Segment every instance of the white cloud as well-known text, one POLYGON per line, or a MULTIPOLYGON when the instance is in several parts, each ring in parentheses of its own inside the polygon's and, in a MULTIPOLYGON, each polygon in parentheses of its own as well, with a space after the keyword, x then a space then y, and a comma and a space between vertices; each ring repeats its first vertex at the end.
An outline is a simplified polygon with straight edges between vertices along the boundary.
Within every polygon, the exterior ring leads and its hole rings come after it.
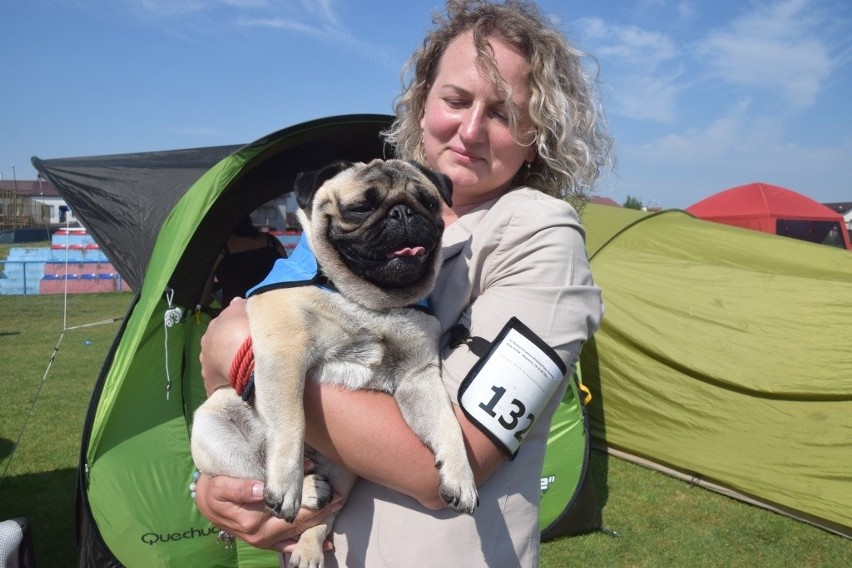
POLYGON ((325 22, 331 27, 336 28, 343 28, 334 9, 332 0, 301 0, 300 3, 305 10, 315 15, 325 22))
POLYGON ((677 81, 681 71, 667 69, 670 63, 677 61, 680 55, 677 45, 670 36, 633 26, 609 24, 599 18, 586 18, 576 22, 583 34, 593 46, 589 49, 604 63, 602 74, 612 85, 612 104, 609 111, 632 119, 670 122, 675 116, 677 94, 681 89, 677 81))
POLYGON ((349 37, 335 12, 331 0, 320 1, 314 0, 300 0, 298 6, 290 4, 288 9, 267 10, 260 14, 256 12, 241 14, 237 21, 239 25, 281 29, 305 33, 319 37, 348 39, 349 37))
MULTIPOLYGON (((343 45, 350 51, 378 64, 395 70, 399 70, 400 62, 383 47, 357 37, 349 30, 336 9, 337 0, 302 0, 285 2, 277 0, 74 0, 80 2, 95 2, 105 10, 117 11, 124 18, 128 13, 142 21, 159 26, 164 32, 192 41, 199 35, 207 37, 221 33, 222 28, 233 26, 263 28, 306 35, 326 43, 343 45)), ((89 10, 95 9, 95 5, 87 5, 89 10)))
POLYGON ((349 49, 381 65, 394 69, 399 69, 399 62, 382 47, 356 37, 343 24, 335 11, 331 0, 301 0, 299 4, 302 8, 285 15, 278 13, 258 17, 242 15, 237 20, 237 24, 243 26, 286 30, 311 36, 325 42, 344 45, 349 49))
POLYGON ((673 77, 657 77, 637 75, 632 75, 624 78, 619 82, 619 88, 612 93, 612 99, 621 115, 637 120, 647 120, 664 123, 672 122, 675 117, 677 95, 681 89, 677 84, 673 77))
POLYGON ((593 52, 599 57, 610 59, 619 64, 638 65, 644 71, 651 71, 657 68, 660 64, 677 56, 678 52, 676 45, 671 38, 661 33, 648 31, 635 26, 625 26, 608 24, 599 18, 585 18, 576 22, 583 34, 593 42, 594 46, 593 52))
POLYGON ((805 172, 818 172, 828 170, 840 172, 848 171, 848 158, 852 153, 852 139, 840 144, 819 146, 803 144, 792 140, 784 123, 774 118, 757 116, 751 111, 755 104, 753 100, 743 99, 726 114, 715 119, 705 128, 688 129, 683 132, 668 134, 641 146, 621 150, 630 154, 632 158, 678 168, 709 167, 714 170, 732 172, 737 171, 764 172, 768 175, 799 178, 808 176, 805 172))
POLYGON ((852 60, 852 45, 848 33, 848 21, 844 24, 829 7, 814 0, 784 0, 768 4, 758 0, 744 6, 744 12, 696 39, 688 34, 701 15, 694 0, 665 3, 649 0, 644 2, 645 11, 653 11, 660 28, 683 34, 683 38, 634 25, 621 25, 598 18, 584 18, 576 22, 581 36, 601 62, 601 78, 609 85, 610 97, 609 112, 632 119, 662 123, 673 123, 683 116, 687 104, 692 104, 691 115, 705 115, 725 97, 752 97, 763 102, 757 113, 773 107, 777 113, 809 108, 842 66, 852 60), (704 97, 715 91, 720 96, 707 101, 704 97), (710 81, 710 89, 699 93, 710 81), (706 107, 699 111, 697 103, 706 107))
POLYGON ((269 0, 220 0, 223 4, 232 6, 240 8, 253 8, 264 7, 269 6, 269 0))
POLYGON ((786 0, 771 5, 757 4, 747 13, 734 20, 726 27, 714 30, 696 44, 696 52, 700 60, 707 64, 713 76, 734 85, 750 88, 765 88, 781 91, 788 101, 798 107, 810 106, 837 65, 831 54, 832 49, 821 31, 825 23, 819 10, 815 9, 808 0, 786 0))
POLYGON ((132 13, 138 17, 149 19, 156 19, 180 16, 197 11, 201 8, 199 2, 194 0, 178 0, 174 2, 170 2, 167 0, 135 0, 128 3, 128 7, 132 13))
POLYGON ((221 6, 243 9, 254 9, 271 7, 269 0, 218 0, 214 1, 206 0, 124 0, 125 4, 135 13, 152 17, 163 18, 214 10, 221 6))
POLYGON ((727 115, 716 119, 704 129, 690 129, 681 133, 671 133, 631 150, 633 154, 643 159, 661 163, 698 164, 727 159, 743 150, 744 134, 748 131, 745 126, 747 110, 751 101, 743 100, 727 115))
POLYGON ((677 8, 678 17, 681 22, 689 22, 694 20, 697 14, 697 10, 693 1, 683 1, 678 3, 677 8))

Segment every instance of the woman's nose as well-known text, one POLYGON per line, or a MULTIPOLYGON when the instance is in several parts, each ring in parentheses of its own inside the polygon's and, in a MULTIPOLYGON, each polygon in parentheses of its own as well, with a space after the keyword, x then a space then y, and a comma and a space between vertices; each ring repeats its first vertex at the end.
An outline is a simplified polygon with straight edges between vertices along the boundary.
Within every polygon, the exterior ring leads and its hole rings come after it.
POLYGON ((462 122, 459 129, 459 134, 462 140, 469 142, 476 142, 481 141, 484 137, 485 128, 484 119, 484 111, 475 105, 469 108, 462 118, 462 122))

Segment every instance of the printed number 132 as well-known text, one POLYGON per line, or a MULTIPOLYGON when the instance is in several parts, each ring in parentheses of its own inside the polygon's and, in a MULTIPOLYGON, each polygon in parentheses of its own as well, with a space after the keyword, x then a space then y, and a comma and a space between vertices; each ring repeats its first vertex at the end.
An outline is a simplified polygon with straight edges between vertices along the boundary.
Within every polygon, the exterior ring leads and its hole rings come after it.
MULTIPOLYGON (((508 418, 502 415, 498 417, 494 409, 506 392, 505 387, 492 386, 491 390, 495 393, 487 403, 480 403, 478 406, 493 418, 497 418, 498 423, 507 430, 512 431, 518 426, 520 420, 526 411, 525 405, 519 399, 513 399, 511 403, 514 408, 509 414, 508 418)), ((514 437, 520 442, 533 424, 535 417, 533 413, 529 413, 526 417, 528 423, 520 430, 514 433, 514 437)))

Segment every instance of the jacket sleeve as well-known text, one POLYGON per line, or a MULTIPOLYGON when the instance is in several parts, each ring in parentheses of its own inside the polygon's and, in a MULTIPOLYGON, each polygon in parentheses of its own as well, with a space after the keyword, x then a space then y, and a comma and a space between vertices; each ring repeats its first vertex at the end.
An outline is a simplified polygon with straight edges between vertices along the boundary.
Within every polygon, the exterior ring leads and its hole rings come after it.
MULTIPOLYGON (((458 322, 470 329, 470 336, 492 341, 510 319, 515 316, 554 350, 569 369, 576 361, 582 346, 598 328, 603 310, 600 290, 593 281, 585 248, 584 233, 576 213, 569 204, 532 190, 516 190, 499 200, 477 226, 470 239, 467 266, 471 284, 470 301, 458 322)), ((459 385, 479 358, 464 344, 455 348, 444 348, 444 379, 449 392, 457 393, 459 385)))

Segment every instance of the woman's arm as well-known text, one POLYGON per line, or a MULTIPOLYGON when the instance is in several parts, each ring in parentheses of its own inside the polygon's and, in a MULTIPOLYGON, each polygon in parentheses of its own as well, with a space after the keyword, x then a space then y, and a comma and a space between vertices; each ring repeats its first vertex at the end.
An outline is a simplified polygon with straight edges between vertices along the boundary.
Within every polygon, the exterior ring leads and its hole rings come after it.
MULTIPOLYGON (((439 483, 434 454, 421 442, 404 421, 396 401, 388 394, 372 391, 351 391, 344 388, 310 383, 306 384, 305 403, 307 420, 306 443, 359 476, 412 497, 429 509, 442 509, 445 505, 439 494, 439 483)), ((505 459, 505 455, 475 426, 469 422, 458 407, 454 406, 464 437, 469 459, 478 485, 487 480, 505 459)))
POLYGON ((234 298, 228 306, 216 318, 212 319, 201 339, 201 350, 199 354, 199 360, 201 364, 201 372, 206 392, 208 396, 219 388, 229 386, 230 382, 228 375, 231 364, 243 343, 249 335, 248 320, 244 298, 234 298))
MULTIPOLYGON (((305 398, 307 428, 306 440, 311 446, 357 475, 408 495, 430 508, 437 509, 445 506, 438 493, 438 478, 433 455, 407 426, 394 399, 390 395, 369 391, 352 391, 341 388, 307 382, 305 398)), ((205 386, 208 394, 223 386, 229 386, 228 373, 231 362, 249 333, 244 299, 235 299, 209 326, 201 341, 202 348, 200 358, 205 386)), ((477 483, 483 483, 505 459, 505 455, 455 407, 477 483)))

